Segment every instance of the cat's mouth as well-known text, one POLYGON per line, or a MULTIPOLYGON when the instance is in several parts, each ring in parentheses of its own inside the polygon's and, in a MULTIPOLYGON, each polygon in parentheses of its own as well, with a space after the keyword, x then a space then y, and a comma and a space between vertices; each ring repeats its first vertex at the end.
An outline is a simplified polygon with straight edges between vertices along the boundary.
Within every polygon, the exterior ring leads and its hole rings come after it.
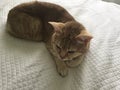
POLYGON ((74 59, 63 59, 61 60, 66 62, 67 61, 72 61, 74 59))
POLYGON ((78 58, 79 57, 75 57, 71 59, 60 59, 65 62, 70 61, 72 61, 78 58))

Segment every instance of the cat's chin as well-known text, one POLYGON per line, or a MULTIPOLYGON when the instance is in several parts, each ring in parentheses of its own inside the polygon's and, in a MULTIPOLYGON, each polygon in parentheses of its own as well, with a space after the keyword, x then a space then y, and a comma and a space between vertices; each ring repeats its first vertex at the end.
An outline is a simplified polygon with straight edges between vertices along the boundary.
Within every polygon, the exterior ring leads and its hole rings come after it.
POLYGON ((76 59, 60 59, 65 62, 68 61, 72 61, 76 59))

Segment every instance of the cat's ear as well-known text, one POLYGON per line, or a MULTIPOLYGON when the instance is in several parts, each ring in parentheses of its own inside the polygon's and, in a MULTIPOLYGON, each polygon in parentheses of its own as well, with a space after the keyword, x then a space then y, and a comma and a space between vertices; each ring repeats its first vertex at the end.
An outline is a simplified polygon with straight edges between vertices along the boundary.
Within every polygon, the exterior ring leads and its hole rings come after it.
POLYGON ((86 43, 90 41, 93 37, 87 30, 83 30, 83 32, 82 30, 80 34, 76 36, 76 39, 78 43, 86 43))
POLYGON ((53 26, 55 32, 57 33, 61 33, 62 32, 62 28, 66 25, 64 23, 58 22, 47 22, 53 26))

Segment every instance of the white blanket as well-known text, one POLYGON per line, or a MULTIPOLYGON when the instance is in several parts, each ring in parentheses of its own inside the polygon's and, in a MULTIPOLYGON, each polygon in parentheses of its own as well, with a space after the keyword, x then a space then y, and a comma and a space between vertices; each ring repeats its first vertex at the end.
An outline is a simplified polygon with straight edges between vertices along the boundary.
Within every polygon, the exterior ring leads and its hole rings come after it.
POLYGON ((77 20, 83 24, 94 37, 91 43, 90 49, 80 66, 77 68, 70 69, 69 74, 67 77, 63 78, 59 76, 56 70, 55 64, 51 56, 45 46, 44 43, 32 42, 33 41, 22 40, 9 35, 5 31, 5 25, 8 11, 13 7, 22 2, 29 1, 31 0, 2 0, 0 6, 0 90, 120 90, 120 6, 116 4, 104 2, 100 0, 48 0, 43 0, 59 4, 66 8, 75 18, 77 20))

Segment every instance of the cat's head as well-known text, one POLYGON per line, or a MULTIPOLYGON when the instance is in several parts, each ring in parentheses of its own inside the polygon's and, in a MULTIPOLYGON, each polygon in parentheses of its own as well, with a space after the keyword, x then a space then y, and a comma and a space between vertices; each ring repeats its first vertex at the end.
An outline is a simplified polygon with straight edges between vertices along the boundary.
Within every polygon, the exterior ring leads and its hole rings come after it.
POLYGON ((52 27, 53 25, 54 31, 52 38, 52 42, 53 48, 58 58, 64 61, 68 60, 72 60, 82 55, 84 55, 84 53, 88 50, 90 42, 91 38, 92 40, 92 35, 87 31, 83 25, 77 22, 73 21, 65 23, 55 22, 49 22, 50 25, 51 23, 52 27))

